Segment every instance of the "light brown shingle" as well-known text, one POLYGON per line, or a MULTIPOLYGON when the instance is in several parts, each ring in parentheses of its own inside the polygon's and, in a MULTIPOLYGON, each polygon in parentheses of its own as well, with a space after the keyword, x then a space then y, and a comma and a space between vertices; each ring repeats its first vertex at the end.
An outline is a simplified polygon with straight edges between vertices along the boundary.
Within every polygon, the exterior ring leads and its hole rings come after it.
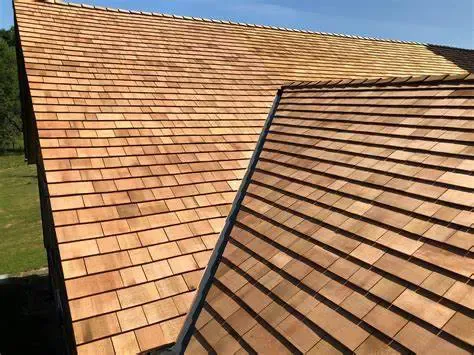
POLYGON ((416 82, 412 84, 359 84, 336 85, 303 83, 284 87, 266 138, 261 143, 261 153, 255 167, 250 172, 249 184, 241 204, 233 203, 239 212, 221 238, 226 243, 223 253, 214 260, 219 266, 215 275, 206 281, 212 285, 205 299, 216 313, 201 313, 197 320, 193 340, 205 346, 205 339, 215 351, 211 333, 203 331, 204 325, 225 319, 237 340, 256 351, 267 353, 275 351, 270 345, 284 346, 281 351, 315 353, 335 350, 360 353, 392 353, 411 351, 419 353, 468 352, 472 347, 472 286, 470 282, 474 271, 470 244, 450 243, 451 236, 461 232, 472 238, 472 228, 452 219, 471 208, 463 203, 449 204, 438 198, 446 191, 463 191, 473 178, 472 171, 461 169, 454 175, 447 175, 438 187, 438 177, 453 169, 446 160, 439 159, 435 165, 428 157, 450 157, 458 166, 472 158, 461 153, 470 143, 459 139, 464 128, 449 126, 450 120, 441 121, 430 108, 443 107, 443 114, 474 129, 470 122, 473 106, 468 104, 463 111, 456 111, 447 102, 446 96, 456 98, 464 89, 473 87, 473 80, 454 79, 443 81, 416 82), (449 136, 457 142, 455 146, 438 143, 449 136), (416 174, 423 168, 432 170, 430 174, 416 174), (417 178, 428 181, 415 188, 417 178), (237 317, 247 324, 256 323, 252 328, 238 322, 237 317), (228 316, 226 304, 233 314, 228 316), (220 297, 217 289, 226 294, 220 297))
MULTIPOLYGON (((169 296, 173 298, 186 291, 181 281, 168 285, 169 270, 154 267, 169 264, 172 272, 181 274, 190 290, 196 288, 225 220, 256 143, 276 89, 287 81, 337 78, 465 72, 472 54, 466 51, 416 44, 328 35, 199 20, 120 12, 41 1, 15 0, 15 8, 25 72, 23 77, 30 93, 36 128, 29 136, 38 137, 40 168, 44 171, 54 224, 47 227, 55 233, 63 269, 67 292, 63 307, 78 298, 115 291, 128 308, 169 296), (146 292, 135 295, 133 291, 144 287, 146 292)), ((471 193, 467 190, 473 184, 467 181, 455 188, 457 176, 473 167, 455 155, 473 156, 463 143, 472 139, 470 122, 450 118, 468 111, 469 89, 452 96, 453 88, 440 89, 436 96, 451 96, 436 106, 427 109, 428 101, 412 102, 413 108, 397 107, 399 99, 368 90, 351 97, 350 90, 335 99, 330 91, 318 98, 297 89, 281 102, 282 114, 272 132, 272 151, 264 154, 269 161, 259 181, 298 196, 279 200, 280 207, 269 208, 265 202, 248 206, 323 244, 346 254, 358 247, 357 237, 375 243, 387 229, 371 224, 372 218, 380 218, 393 228, 439 240, 442 236, 429 229, 440 220, 470 228, 471 193), (281 211, 294 208, 303 196, 309 200, 301 211, 319 220, 317 224, 281 211), (317 234, 318 224, 326 220, 330 228, 350 229, 356 236, 317 234), (437 219, 433 221, 385 209, 403 191, 410 192, 399 199, 399 208, 437 219), (268 173, 294 177, 298 183, 268 183, 268 173), (433 208, 440 201, 447 206, 464 206, 456 217, 450 211, 433 208), (360 195, 380 203, 376 207, 348 196, 360 195), (426 125, 413 120, 414 115, 427 116, 426 125), (332 120, 335 113, 344 126, 345 133, 332 120), (296 144, 286 154, 288 137, 296 144), (380 118, 398 116, 390 125, 380 118), (319 199, 328 206, 315 206, 312 202, 319 199), (318 130, 317 144, 312 144, 314 130, 318 130), (340 210, 348 210, 354 218, 347 218, 340 210), (359 113, 346 111, 350 107, 359 107, 359 113), (411 150, 397 151, 401 145, 411 150)), ((309 260, 346 279, 358 273, 358 262, 374 262, 378 252, 361 247, 353 254, 357 261, 346 262, 326 250, 312 249, 309 260)), ((135 333, 141 352, 174 340, 178 321, 138 329, 135 333)), ((79 353, 108 353, 122 349, 137 349, 130 332, 79 346, 79 353)), ((409 243, 393 238, 381 240, 377 250, 388 248, 430 262, 438 259, 423 248, 420 252, 413 237, 409 243)), ((273 264, 296 276, 306 268, 293 268, 289 255, 266 245, 259 243, 263 255, 271 255, 273 264)), ((444 234, 442 242, 467 251, 472 245, 465 233, 444 234)), ((288 233, 272 240, 299 254, 304 245, 295 243, 299 236, 288 233)), ((243 283, 236 275, 222 282, 233 290, 243 283)), ((304 284, 318 289, 324 286, 309 273, 304 284)), ((294 288, 281 286, 278 294, 291 300, 294 288)), ((369 290, 373 279, 356 279, 369 290)), ((319 342, 313 349, 331 349, 331 344, 319 342)), ((446 257, 446 267, 459 260, 446 257)), ((271 226, 255 224, 259 232, 271 226)), ((246 241, 249 235, 237 235, 238 240, 246 241)), ((263 199, 273 196, 255 191, 263 199)), ((416 99, 419 92, 415 90, 409 97, 416 99)))

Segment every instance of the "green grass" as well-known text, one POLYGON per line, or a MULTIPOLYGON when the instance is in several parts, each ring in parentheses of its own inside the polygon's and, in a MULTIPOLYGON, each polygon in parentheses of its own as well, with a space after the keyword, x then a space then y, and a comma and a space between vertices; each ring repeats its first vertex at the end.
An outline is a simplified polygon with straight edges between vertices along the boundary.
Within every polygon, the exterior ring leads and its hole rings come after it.
POLYGON ((36 170, 36 166, 26 164, 23 159, 23 155, 14 154, 0 156, 0 274, 9 273, 17 273, 40 268, 47 265, 47 261, 42 238, 39 197, 36 170))

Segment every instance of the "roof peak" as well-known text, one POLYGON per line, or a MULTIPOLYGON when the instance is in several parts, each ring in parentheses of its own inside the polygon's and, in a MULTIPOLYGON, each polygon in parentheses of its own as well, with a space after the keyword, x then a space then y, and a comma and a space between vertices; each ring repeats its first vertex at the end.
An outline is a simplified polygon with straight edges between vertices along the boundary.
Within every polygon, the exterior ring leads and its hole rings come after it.
POLYGON ((297 87, 311 87, 334 86, 347 86, 376 85, 399 84, 410 84, 431 83, 435 83, 453 81, 474 81, 474 73, 467 73, 465 74, 442 74, 432 75, 410 76, 403 76, 383 77, 360 79, 361 78, 347 79, 337 79, 314 81, 300 81, 290 82, 282 85, 282 88, 297 87))
MULTIPOLYGON (((156 12, 150 12, 106 7, 81 3, 69 2, 62 0, 29 0, 35 2, 39 2, 91 9, 130 14, 163 17, 203 22, 227 24, 247 27, 251 27, 301 33, 314 34, 326 36, 349 38, 383 42, 398 43, 420 45, 433 45, 435 44, 413 41, 408 41, 393 39, 363 36, 346 34, 307 30, 265 25, 237 22, 226 20, 210 19, 198 17, 176 15, 156 12)), ((436 46, 461 50, 470 50, 463 48, 436 44, 436 46)))

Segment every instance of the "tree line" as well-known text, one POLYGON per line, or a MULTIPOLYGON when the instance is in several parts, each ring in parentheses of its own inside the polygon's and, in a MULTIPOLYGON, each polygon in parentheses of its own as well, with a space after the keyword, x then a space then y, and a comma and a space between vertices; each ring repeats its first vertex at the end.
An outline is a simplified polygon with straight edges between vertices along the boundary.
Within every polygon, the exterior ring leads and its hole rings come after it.
POLYGON ((21 148, 22 123, 20 113, 19 87, 17 70, 15 40, 15 32, 13 26, 9 29, 0 29, 0 153, 21 148))

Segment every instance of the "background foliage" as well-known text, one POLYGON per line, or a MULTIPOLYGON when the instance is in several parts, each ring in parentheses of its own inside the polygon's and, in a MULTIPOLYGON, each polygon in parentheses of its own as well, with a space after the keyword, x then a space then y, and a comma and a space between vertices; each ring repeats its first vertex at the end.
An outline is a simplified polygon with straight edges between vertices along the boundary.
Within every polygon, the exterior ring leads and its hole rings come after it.
POLYGON ((15 33, 13 27, 8 30, 0 29, 0 153, 10 150, 20 149, 19 144, 21 138, 22 126, 20 114, 20 107, 18 77, 16 61, 15 40, 15 33))
MULTIPOLYGON (((17 72, 15 41, 15 32, 13 26, 10 30, 0 29, 0 274, 15 274, 25 271, 41 268, 47 264, 43 245, 37 180, 35 166, 25 164, 23 153, 22 124, 20 113, 19 87, 17 72)), ((3 355, 2 347, 0 343, 0 351, 3 355)))

